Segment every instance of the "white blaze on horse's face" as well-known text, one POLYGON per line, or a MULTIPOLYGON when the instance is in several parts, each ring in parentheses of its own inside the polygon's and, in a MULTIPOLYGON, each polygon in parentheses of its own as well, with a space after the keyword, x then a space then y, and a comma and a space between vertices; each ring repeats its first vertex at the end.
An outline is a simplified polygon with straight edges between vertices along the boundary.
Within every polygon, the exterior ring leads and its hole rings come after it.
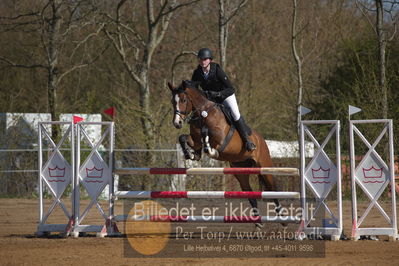
POLYGON ((175 94, 174 98, 175 104, 175 111, 173 123, 175 127, 179 129, 182 128, 183 124, 183 120, 180 114, 181 111, 179 106, 180 102, 180 99, 179 94, 175 94))

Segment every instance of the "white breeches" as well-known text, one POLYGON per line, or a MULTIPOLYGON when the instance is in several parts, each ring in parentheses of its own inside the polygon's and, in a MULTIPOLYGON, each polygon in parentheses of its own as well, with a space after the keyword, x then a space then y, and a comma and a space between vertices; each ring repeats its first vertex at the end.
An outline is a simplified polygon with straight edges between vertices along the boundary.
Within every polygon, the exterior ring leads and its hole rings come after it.
POLYGON ((228 97, 223 101, 223 105, 224 105, 230 108, 234 121, 236 121, 240 119, 240 113, 237 102, 235 95, 236 94, 232 94, 232 95, 228 97))

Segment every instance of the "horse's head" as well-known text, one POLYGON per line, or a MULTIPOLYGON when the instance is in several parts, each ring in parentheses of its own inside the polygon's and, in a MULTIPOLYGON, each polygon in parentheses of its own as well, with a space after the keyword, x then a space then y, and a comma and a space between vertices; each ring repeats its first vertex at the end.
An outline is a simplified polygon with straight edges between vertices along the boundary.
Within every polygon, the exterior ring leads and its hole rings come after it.
POLYGON ((192 102, 188 96, 186 89, 187 88, 191 86, 188 81, 183 81, 181 85, 179 87, 175 87, 170 83, 168 83, 168 86, 172 93, 172 100, 171 100, 174 110, 173 125, 178 129, 182 128, 184 122, 186 118, 190 115, 193 110, 193 107, 192 102))

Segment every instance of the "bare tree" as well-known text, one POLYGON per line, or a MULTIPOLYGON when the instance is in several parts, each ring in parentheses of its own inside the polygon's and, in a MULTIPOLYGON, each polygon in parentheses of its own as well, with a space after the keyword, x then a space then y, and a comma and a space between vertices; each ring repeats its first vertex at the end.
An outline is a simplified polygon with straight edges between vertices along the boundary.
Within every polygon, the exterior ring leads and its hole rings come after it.
POLYGON ((154 123, 151 118, 150 101, 150 86, 149 73, 153 56, 155 50, 161 43, 168 29, 170 21, 174 12, 180 8, 193 4, 200 0, 194 0, 180 3, 176 0, 168 1, 159 1, 147 0, 145 13, 147 22, 146 29, 141 32, 137 29, 131 15, 124 15, 123 10, 128 8, 129 1, 125 0, 120 0, 117 5, 114 15, 104 14, 108 19, 110 23, 104 28, 104 32, 117 52, 123 65, 131 79, 138 84, 139 90, 139 105, 141 109, 141 115, 140 119, 144 135, 147 136, 146 143, 147 148, 152 148, 154 144, 154 131, 155 133, 154 123))
POLYGON ((249 0, 241 0, 237 3, 227 0, 219 0, 219 43, 220 65, 224 70, 226 66, 226 59, 227 47, 229 31, 229 24, 234 17, 239 13, 240 9, 244 7, 249 0))
MULTIPOLYGON (((89 26, 91 22, 86 19, 94 12, 93 8, 88 0, 73 1, 65 0, 47 0, 33 10, 10 17, 0 17, 0 24, 2 32, 15 31, 26 33, 34 33, 40 40, 40 49, 42 53, 38 59, 32 59, 32 62, 17 62, 12 58, 8 56, 0 55, 0 61, 11 67, 24 68, 39 68, 45 70, 47 78, 47 93, 48 111, 51 115, 53 121, 59 120, 59 111, 57 105, 57 90, 62 79, 72 72, 80 68, 87 66, 91 60, 88 58, 80 59, 81 62, 69 65, 61 63, 61 59, 62 55, 71 52, 63 48, 72 41, 70 37, 73 33, 89 26)), ((84 40, 76 43, 75 50, 92 36, 99 32, 92 32, 84 37, 84 40)), ((59 130, 55 125, 52 129, 53 138, 57 138, 59 130)), ((64 57, 71 59, 68 55, 64 57)))
POLYGON ((292 16, 291 31, 291 46, 292 54, 295 62, 296 74, 295 72, 297 87, 297 100, 296 104, 297 118, 297 131, 299 135, 300 124, 301 116, 299 108, 303 103, 304 86, 303 71, 303 67, 304 63, 314 52, 316 50, 319 31, 319 23, 318 18, 314 18, 313 24, 316 24, 314 28, 310 33, 313 37, 309 37, 308 41, 311 42, 310 39, 313 38, 313 46, 307 49, 303 47, 304 40, 306 36, 305 32, 309 29, 311 23, 309 18, 306 18, 307 22, 303 20, 298 22, 298 17, 299 4, 300 0, 292 0, 293 6, 292 16))
POLYGON ((178 65, 187 63, 186 61, 182 60, 183 57, 192 55, 196 56, 197 54, 197 53, 193 51, 188 51, 184 50, 175 56, 175 57, 171 66, 171 80, 172 84, 175 84, 175 70, 178 65))
POLYGON ((378 68, 379 72, 378 79, 378 85, 382 95, 382 114, 383 118, 387 118, 388 114, 388 96, 386 78, 386 49, 388 42, 393 40, 397 30, 397 26, 399 19, 399 13, 398 9, 399 5, 399 1, 393 0, 394 1, 388 0, 387 1, 381 0, 374 0, 375 10, 371 5, 370 1, 366 1, 356 0, 355 2, 357 6, 372 27, 376 35, 378 44, 379 64, 378 68), (375 22, 373 23, 369 13, 375 13, 375 22), (392 27, 392 32, 390 36, 388 36, 388 27, 392 27), (392 23, 385 23, 388 21, 392 23))
POLYGON ((299 135, 301 115, 299 110, 299 106, 302 105, 303 88, 302 69, 302 60, 299 55, 298 53, 297 46, 297 41, 299 32, 297 28, 297 17, 298 5, 297 0, 292 0, 293 2, 292 26, 292 32, 291 39, 292 51, 295 62, 296 67, 297 87, 297 125, 298 133, 299 135))

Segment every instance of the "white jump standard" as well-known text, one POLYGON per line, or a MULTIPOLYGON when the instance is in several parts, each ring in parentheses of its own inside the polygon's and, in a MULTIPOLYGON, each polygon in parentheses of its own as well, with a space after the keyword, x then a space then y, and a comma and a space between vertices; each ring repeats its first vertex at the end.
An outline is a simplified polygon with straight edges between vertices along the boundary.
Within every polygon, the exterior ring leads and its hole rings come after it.
POLYGON ((39 222, 36 234, 39 236, 53 232, 60 232, 67 236, 71 232, 73 223, 74 201, 72 197, 72 209, 68 209, 63 202, 61 198, 69 185, 74 191, 74 185, 73 180, 74 174, 74 161, 75 150, 74 139, 75 141, 73 126, 72 122, 39 122, 38 131, 39 143, 38 141, 39 151, 38 165, 39 173, 39 222), (61 207, 67 219, 66 224, 48 224, 47 221, 57 205, 61 207), (52 125, 66 126, 66 130, 60 141, 57 143, 52 139, 50 131, 52 125), (46 188, 54 200, 46 213, 44 209, 44 191, 46 188), (44 146, 48 142, 51 151, 46 161, 43 162, 44 146), (68 149, 61 151, 61 146, 66 145, 70 140, 68 149), (68 159, 68 152, 71 154, 68 159))
MULTIPOLYGON (((306 196, 308 189, 313 195, 317 206, 311 217, 308 217, 308 212, 304 211, 304 219, 303 230, 306 234, 319 235, 325 235, 330 236, 332 240, 336 241, 340 239, 343 231, 342 212, 341 172, 340 130, 340 120, 322 120, 314 121, 302 120, 300 126, 301 175, 301 192, 306 196), (318 138, 313 134, 310 127, 315 126, 330 126, 329 132, 321 144, 318 142, 318 138), (323 221, 330 221, 332 224, 311 225, 314 217, 323 208, 330 217, 330 219, 323 219, 323 221), (315 146, 316 150, 313 157, 307 164, 305 154, 305 142, 307 136, 315 146), (337 202, 337 211, 334 213, 325 201, 336 184, 336 195, 333 200, 337 202), (332 142, 335 133, 335 149, 336 159, 335 163, 330 158, 324 149, 329 142, 332 142)), ((307 199, 303 195, 302 200, 302 206, 305 206, 307 199)))
POLYGON ((391 119, 381 119, 379 120, 350 120, 350 147, 352 198, 353 210, 352 240, 357 240, 364 235, 387 235, 392 242, 398 239, 397 222, 394 165, 393 136, 393 123, 391 119), (378 209, 383 218, 388 222, 389 227, 374 227, 370 228, 360 227, 374 206, 378 209), (362 124, 379 124, 384 127, 372 145, 357 127, 362 124), (357 188, 360 188, 371 201, 361 217, 358 212, 357 197, 357 188), (367 146, 368 150, 361 161, 356 166, 355 157, 355 135, 359 138, 363 144, 367 146), (386 134, 388 136, 389 156, 386 163, 375 149, 386 134), (390 216, 377 201, 386 190, 391 191, 391 205, 390 216))

